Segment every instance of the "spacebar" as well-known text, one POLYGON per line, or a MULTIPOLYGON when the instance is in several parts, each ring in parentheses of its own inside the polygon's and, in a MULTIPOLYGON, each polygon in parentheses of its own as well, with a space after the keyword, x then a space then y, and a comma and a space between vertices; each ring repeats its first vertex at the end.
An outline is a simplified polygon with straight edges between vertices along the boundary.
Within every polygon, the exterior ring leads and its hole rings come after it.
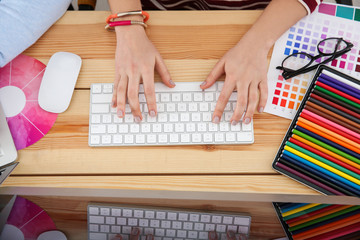
MULTIPOLYGON (((158 93, 169 92, 167 93, 176 92, 199 92, 203 91, 200 87, 201 82, 177 82, 175 87, 174 88, 170 88, 163 84, 163 83, 158 82, 156 83, 155 84, 155 92, 158 93)), ((143 86, 141 85, 140 84, 139 92, 142 93, 144 92, 143 86)), ((206 91, 215 91, 215 86, 213 86, 206 91)))

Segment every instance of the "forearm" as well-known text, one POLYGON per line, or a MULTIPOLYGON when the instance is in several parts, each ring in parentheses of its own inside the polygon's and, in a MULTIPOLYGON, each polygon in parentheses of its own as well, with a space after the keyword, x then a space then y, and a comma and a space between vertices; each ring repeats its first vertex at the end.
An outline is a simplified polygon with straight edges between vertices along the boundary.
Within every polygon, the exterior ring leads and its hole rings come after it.
POLYGON ((139 0, 108 0, 108 1, 112 14, 115 14, 119 12, 132 11, 137 10, 141 10, 141 1, 139 0))
POLYGON ((251 41, 256 41, 256 45, 267 51, 272 47, 275 42, 281 35, 298 21, 302 18, 307 15, 307 12, 303 5, 296 0, 273 0, 264 11, 248 32, 245 34, 244 39, 251 39, 251 41))
POLYGON ((0 67, 2 67, 35 42, 50 26, 64 14, 72 0, 34 0, 30 1, 26 0, 0 0, 0 7, 0 67))

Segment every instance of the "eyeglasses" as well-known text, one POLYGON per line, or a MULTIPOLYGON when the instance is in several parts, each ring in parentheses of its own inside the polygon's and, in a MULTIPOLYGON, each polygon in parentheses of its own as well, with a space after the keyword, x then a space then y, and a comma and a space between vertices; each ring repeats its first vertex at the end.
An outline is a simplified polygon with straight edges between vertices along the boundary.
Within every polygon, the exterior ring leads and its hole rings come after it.
POLYGON ((294 53, 288 56, 282 61, 281 66, 276 67, 276 69, 283 70, 282 75, 284 79, 288 79, 293 77, 313 70, 317 68, 321 64, 325 64, 339 57, 347 52, 351 50, 354 45, 351 43, 346 41, 341 38, 328 38, 322 40, 318 43, 317 48, 319 55, 313 56, 307 53, 303 52, 294 53), (319 64, 312 65, 315 60, 319 64), (323 57, 326 59, 321 59, 323 57))

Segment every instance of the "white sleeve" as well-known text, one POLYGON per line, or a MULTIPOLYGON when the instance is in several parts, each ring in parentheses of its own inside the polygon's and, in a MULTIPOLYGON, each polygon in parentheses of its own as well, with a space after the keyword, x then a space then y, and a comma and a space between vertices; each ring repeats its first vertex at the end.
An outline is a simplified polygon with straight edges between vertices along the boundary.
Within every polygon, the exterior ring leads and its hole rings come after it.
POLYGON ((71 1, 72 0, 0 0, 0 66, 1 68, 33 44, 40 38, 42 34, 46 32, 52 24, 60 18, 66 11, 71 1))

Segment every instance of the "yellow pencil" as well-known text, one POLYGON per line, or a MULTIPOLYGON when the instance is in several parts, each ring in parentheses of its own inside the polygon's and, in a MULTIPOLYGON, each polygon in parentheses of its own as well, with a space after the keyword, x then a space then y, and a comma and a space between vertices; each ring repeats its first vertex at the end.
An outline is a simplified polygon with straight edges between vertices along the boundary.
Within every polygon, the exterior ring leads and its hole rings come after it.
POLYGON ((303 153, 292 148, 288 146, 285 146, 284 149, 292 153, 309 161, 336 174, 353 182, 359 185, 360 185, 360 180, 357 179, 349 175, 338 170, 311 157, 303 153))

